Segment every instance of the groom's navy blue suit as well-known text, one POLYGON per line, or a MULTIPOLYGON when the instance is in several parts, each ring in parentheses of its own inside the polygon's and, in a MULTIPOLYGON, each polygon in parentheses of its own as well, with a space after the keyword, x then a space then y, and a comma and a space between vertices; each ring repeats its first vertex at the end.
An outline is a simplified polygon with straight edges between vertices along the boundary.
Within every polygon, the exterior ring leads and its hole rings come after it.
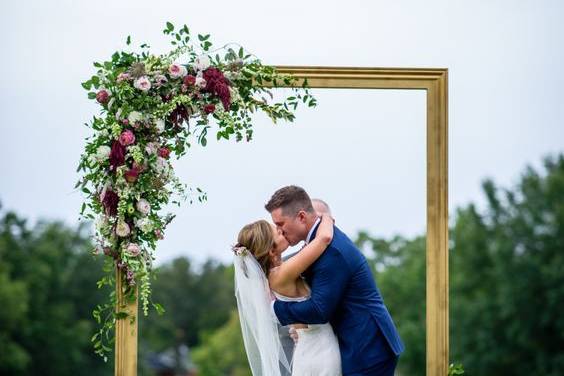
MULTIPOLYGON (((312 290, 311 298, 303 302, 290 302, 276 301, 273 306, 281 325, 288 325, 294 323, 319 324, 330 322, 338 338, 341 355, 342 369, 344 375, 393 375, 398 356, 405 349, 390 315, 377 288, 372 274, 364 256, 348 237, 335 226, 333 240, 321 256, 304 274, 312 290)), ((314 238, 318 228, 315 228, 312 238, 314 238)))

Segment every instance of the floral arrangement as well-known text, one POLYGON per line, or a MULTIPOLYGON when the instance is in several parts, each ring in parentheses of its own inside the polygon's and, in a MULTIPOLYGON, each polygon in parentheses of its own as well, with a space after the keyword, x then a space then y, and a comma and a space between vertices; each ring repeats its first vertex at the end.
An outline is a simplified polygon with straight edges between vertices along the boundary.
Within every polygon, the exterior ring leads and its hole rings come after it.
MULTIPOLYGON (((298 104, 315 106, 316 102, 307 89, 307 81, 300 83, 295 77, 281 74, 241 48, 234 48, 227 45, 212 51, 209 35, 199 35, 195 44, 186 25, 178 30, 168 21, 163 33, 170 36, 173 50, 158 56, 151 53, 147 43, 140 46, 141 52, 117 51, 109 61, 93 63, 98 72, 81 85, 88 91, 88 97, 101 105, 101 113, 86 124, 94 131, 86 140, 85 150, 81 157, 77 171, 83 172, 76 186, 87 196, 81 208, 81 218, 96 220, 95 254, 105 255, 104 270, 106 274, 98 283, 98 288, 115 285, 115 268, 121 271, 124 297, 130 301, 135 300, 137 291, 145 316, 152 305, 160 314, 164 308, 151 300, 152 265, 157 241, 163 238, 167 226, 175 216, 161 211, 169 203, 180 205, 181 201, 206 201, 206 194, 200 189, 189 189, 175 176, 171 158, 180 158, 195 143, 206 147, 208 134, 213 126, 217 139, 251 140, 253 135, 251 113, 262 110, 275 122, 279 119, 293 121, 298 104), (292 95, 280 102, 273 103, 273 97, 268 87, 292 87, 292 95)), ((114 340, 113 333, 116 320, 132 317, 116 306, 116 295, 112 288, 108 303, 95 307, 93 314, 100 328, 92 339, 95 351, 106 360, 114 340)), ((128 36, 127 45, 132 43, 128 36)))

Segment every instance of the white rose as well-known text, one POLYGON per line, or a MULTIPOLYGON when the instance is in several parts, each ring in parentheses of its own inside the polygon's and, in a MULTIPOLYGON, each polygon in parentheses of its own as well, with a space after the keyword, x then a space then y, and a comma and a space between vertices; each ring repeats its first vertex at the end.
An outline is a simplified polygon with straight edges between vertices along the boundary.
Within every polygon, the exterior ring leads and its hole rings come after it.
POLYGON ((97 148, 96 155, 96 160, 101 162, 106 160, 109 156, 111 152, 111 148, 110 147, 106 145, 102 145, 97 148))
POLYGON ((210 65, 210 60, 208 56, 204 55, 204 56, 197 57, 194 63, 194 68, 198 71, 202 71, 207 69, 210 65))
POLYGON ((157 153, 158 149, 158 147, 156 143, 151 142, 146 145, 145 150, 148 155, 152 155, 157 153))
POLYGON ((158 119, 156 122, 156 127, 158 132, 160 133, 164 132, 165 128, 165 121, 162 119, 158 119))
POLYGON ((145 217, 140 219, 135 220, 135 226, 141 230, 142 232, 147 233, 152 231, 152 223, 149 218, 145 217))
POLYGON ((128 224, 123 221, 119 221, 116 227, 116 234, 121 237, 125 237, 129 235, 130 233, 130 229, 128 225, 128 224))
POLYGON ((129 114, 128 119, 128 121, 132 124, 143 119, 143 115, 139 112, 137 111, 133 111, 129 114))
POLYGON ((151 84, 149 80, 146 76, 142 76, 134 81, 134 87, 142 91, 146 92, 151 88, 151 84))
POLYGON ((160 174, 165 172, 168 166, 168 164, 165 158, 159 157, 157 157, 156 166, 156 172, 160 174))
POLYGON ((143 215, 147 215, 149 213, 150 209, 150 205, 148 201, 144 199, 140 199, 137 203, 136 206, 137 210, 143 214, 143 215))

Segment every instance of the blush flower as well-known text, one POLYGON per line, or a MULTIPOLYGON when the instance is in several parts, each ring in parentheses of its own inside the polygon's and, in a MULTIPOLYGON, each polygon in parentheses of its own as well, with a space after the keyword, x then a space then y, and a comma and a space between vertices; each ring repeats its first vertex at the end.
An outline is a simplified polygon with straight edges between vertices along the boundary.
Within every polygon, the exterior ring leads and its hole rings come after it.
POLYGON ((148 201, 144 199, 141 199, 137 202, 136 207, 137 209, 141 214, 146 215, 150 212, 150 205, 148 201))
POLYGON ((168 70, 171 77, 173 78, 177 78, 184 77, 187 73, 187 69, 183 65, 177 64, 176 63, 170 65, 168 70))
POLYGON ((125 222, 120 220, 116 226, 116 234, 121 237, 125 237, 129 235, 130 234, 130 230, 129 225, 125 222))
POLYGON ((134 257, 138 256, 141 252, 141 248, 135 243, 129 243, 126 249, 128 253, 130 256, 134 257))
POLYGON ((129 80, 131 77, 129 73, 123 72, 118 75, 116 80, 118 83, 121 82, 129 80))
POLYGON ((134 87, 144 92, 146 92, 151 88, 151 84, 149 80, 146 76, 142 76, 134 81, 134 87))

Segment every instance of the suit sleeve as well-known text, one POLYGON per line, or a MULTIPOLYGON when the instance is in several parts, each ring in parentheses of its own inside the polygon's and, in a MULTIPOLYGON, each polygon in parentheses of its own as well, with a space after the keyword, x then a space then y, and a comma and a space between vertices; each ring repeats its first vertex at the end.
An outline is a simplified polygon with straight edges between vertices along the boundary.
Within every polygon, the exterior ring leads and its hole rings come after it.
POLYGON ((290 302, 276 301, 274 304, 274 310, 278 319, 282 325, 287 325, 295 323, 314 324, 321 324, 329 322, 343 294, 351 274, 349 267, 341 253, 332 247, 329 247, 315 265, 313 271, 313 276, 311 280, 312 293, 311 298, 303 302, 290 302))

